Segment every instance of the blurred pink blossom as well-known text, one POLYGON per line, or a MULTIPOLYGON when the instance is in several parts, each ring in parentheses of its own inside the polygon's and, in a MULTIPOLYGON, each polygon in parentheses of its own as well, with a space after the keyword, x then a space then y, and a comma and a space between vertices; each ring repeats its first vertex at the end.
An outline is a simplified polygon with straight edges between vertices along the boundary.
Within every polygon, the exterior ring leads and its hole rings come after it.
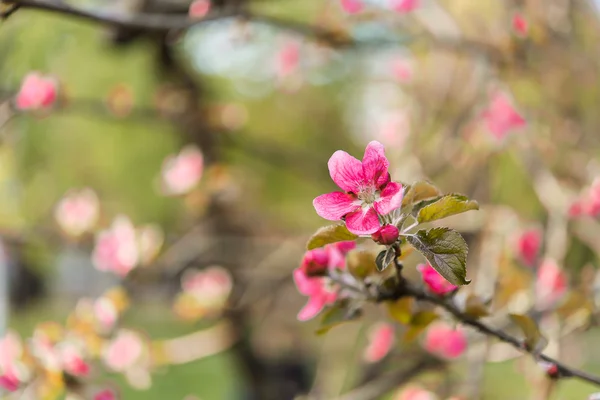
POLYGON ((306 252, 301 262, 301 266, 300 267, 307 276, 324 276, 329 269, 334 268, 343 269, 345 266, 345 254, 356 247, 355 241, 346 241, 329 244, 322 248, 317 248, 306 252))
POLYGON ((182 278, 182 287, 184 291, 194 296, 200 305, 208 311, 216 311, 224 306, 231 292, 233 283, 230 273, 225 269, 221 267, 209 267, 202 271, 192 270, 186 271, 182 278))
POLYGON ((529 24, 526 18, 521 14, 518 13, 513 16, 512 21, 512 27, 515 32, 516 33, 521 36, 527 36, 529 29, 529 24))
POLYGON ((211 6, 211 2, 208 0, 194 0, 190 5, 188 13, 189 17, 196 19, 205 17, 209 13, 211 6))
POLYGON ((294 281, 299 292, 304 295, 309 297, 307 304, 302 308, 297 317, 301 321, 305 321, 313 318, 321 312, 325 306, 334 302, 337 297, 337 292, 333 287, 329 286, 329 282, 326 278, 316 277, 307 277, 301 268, 296 268, 293 273, 294 281))
POLYGON ((75 190, 70 190, 58 203, 55 209, 54 215, 60 227, 68 234, 72 236, 79 236, 84 233, 92 230, 98 221, 99 213, 99 203, 98 198, 93 190, 86 188, 79 191, 75 190))
POLYGON ((525 126, 526 125, 526 121, 522 115, 516 110, 507 94, 502 92, 498 92, 493 95, 490 103, 487 109, 483 112, 482 116, 487 129, 496 139, 501 140, 505 138, 509 133, 525 126))
POLYGON ((113 391, 109 389, 106 389, 99 392, 94 395, 93 400, 115 400, 117 399, 116 395, 113 391))
POLYGON ((397 12, 400 13, 407 13, 413 11, 417 8, 418 8, 420 4, 420 0, 391 0, 391 8, 397 12))
POLYGON ((467 345, 466 337, 461 328, 454 328, 442 322, 438 322, 431 325, 428 329, 425 337, 424 346, 426 350, 433 354, 450 359, 456 358, 463 354, 467 345))
POLYGON ((17 391, 20 385, 20 381, 14 374, 10 373, 3 373, 5 374, 0 374, 0 388, 1 388, 9 392, 12 392, 17 391))
POLYGON ((380 142, 372 141, 367 145, 362 162, 341 150, 334 152, 328 163, 329 170, 332 180, 345 192, 334 192, 322 195, 314 199, 313 204, 318 215, 326 219, 335 221, 343 218, 349 231, 358 235, 369 235, 379 230, 380 226, 379 215, 386 215, 401 206, 403 195, 402 184, 390 181, 390 176, 388 172, 389 163, 384 153, 384 147, 380 142))
POLYGON ((392 400, 436 400, 437 396, 433 393, 420 387, 416 386, 409 386, 398 392, 398 394, 392 400))
POLYGON ((112 272, 122 277, 126 276, 130 271, 136 267, 139 261, 139 253, 135 228, 128 217, 121 215, 116 217, 110 229, 100 232, 96 239, 96 244, 93 252, 92 259, 95 266, 98 270, 112 272))
POLYGON ((163 163, 162 174, 163 192, 167 195, 180 195, 185 194, 192 190, 198 183, 202 176, 204 166, 204 162, 202 153, 196 146, 188 145, 182 149, 178 155, 172 155, 167 157, 163 163))
POLYGON ((361 0, 340 0, 340 4, 343 10, 344 11, 349 14, 354 14, 359 13, 364 10, 364 6, 361 0))
POLYGON ((395 331, 393 325, 386 323, 379 323, 371 328, 369 332, 369 342, 362 357, 369 363, 374 363, 383 359, 391 350, 395 342, 395 331))
POLYGON ((531 229, 523 232, 518 236, 517 241, 516 247, 517 253, 520 258, 527 266, 532 267, 534 266, 541 248, 542 240, 542 236, 540 231, 536 229, 531 229))
POLYGON ((0 372, 5 371, 12 368, 14 364, 21 356, 23 349, 20 337, 15 333, 9 330, 4 337, 0 338, 0 372))
POLYGON ((90 369, 89 364, 85 361, 81 351, 76 347, 70 344, 65 343, 58 346, 58 351, 61 359, 62 369, 66 372, 74 376, 85 376, 89 375, 90 369))
POLYGON ((283 45, 277 54, 276 61, 276 73, 277 77, 281 79, 291 75, 297 71, 299 65, 300 57, 300 46, 298 42, 294 41, 289 41, 283 45))
POLYGON ((429 264, 419 264, 417 267, 418 271, 421 273, 423 281, 431 292, 439 295, 443 295, 456 290, 459 286, 454 285, 449 282, 441 275, 429 264))
POLYGON ((537 271, 537 277, 535 285, 537 301, 537 305, 544 308, 552 305, 566 293, 568 286, 568 280, 564 271, 560 268, 555 260, 547 258, 543 261, 537 271))
POLYGON ((103 354, 103 359, 106 365, 108 366, 113 370, 119 372, 124 372, 135 364, 142 356, 144 347, 143 342, 139 335, 131 331, 125 330, 121 330, 111 342, 107 346, 103 354))
POLYGON ((399 82, 403 83, 411 81, 414 73, 412 65, 407 59, 398 57, 392 60, 390 67, 390 71, 394 79, 399 82))
POLYGON ((115 325, 118 318, 118 312, 112 301, 109 298, 102 297, 95 300, 93 307, 95 317, 98 322, 103 330, 111 330, 115 325))
POLYGON ((37 72, 30 72, 24 79, 16 98, 16 107, 21 110, 37 110, 51 107, 57 98, 58 84, 56 80, 50 77, 46 77, 37 72))

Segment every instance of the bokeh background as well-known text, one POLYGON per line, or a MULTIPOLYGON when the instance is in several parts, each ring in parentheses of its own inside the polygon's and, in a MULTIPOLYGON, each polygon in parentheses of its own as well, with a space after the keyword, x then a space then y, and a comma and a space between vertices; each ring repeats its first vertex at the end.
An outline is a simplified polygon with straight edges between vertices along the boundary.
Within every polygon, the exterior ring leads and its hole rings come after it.
MULTIPOLYGON (((325 337, 312 335, 319 322, 299 323, 295 316, 305 300, 295 291, 290 272, 299 264, 307 237, 324 223, 314 212, 311 199, 334 188, 325 165, 332 152, 341 148, 358 157, 371 139, 385 143, 394 179, 407 183, 426 178, 446 192, 461 192, 479 201, 482 210, 448 220, 449 225, 463 232, 470 245, 468 268, 476 292, 492 297, 498 314, 530 307, 532 273, 515 258, 514 239, 521 232, 532 227, 544 233, 543 257, 553 257, 567 273, 573 294, 546 322, 551 353, 570 364, 600 373, 594 280, 598 263, 600 225, 594 217, 570 218, 569 207, 600 173, 599 9, 592 0, 424 0, 411 12, 395 12, 385 0, 364 0, 362 12, 349 14, 338 0, 213 1, 212 10, 249 10, 249 18, 223 18, 202 22, 185 31, 151 32, 126 29, 26 7, 0 22, 0 98, 9 102, 27 73, 36 69, 59 79, 61 98, 51 113, 14 114, 0 127, 0 226, 9 261, 5 265, 10 306, 0 322, 27 337, 40 321, 63 321, 81 296, 97 296, 117 284, 123 284, 131 298, 131 309, 123 316, 122 325, 136 327, 156 341, 166 341, 205 331, 191 347, 225 349, 182 362, 166 362, 153 370, 151 387, 140 391, 115 373, 105 377, 119 384, 124 399, 249 399, 262 386, 262 399, 286 399, 312 390, 324 399, 334 398, 387 369, 408 364, 419 356, 419 341, 398 344, 389 360, 374 371, 361 360, 369 325, 386 317, 385 310, 372 308, 361 321, 331 330, 325 337), (94 235, 74 240, 62 233, 53 216, 55 205, 70 188, 93 187, 101 203, 100 227, 108 227, 115 215, 126 214, 136 224, 156 223, 166 235, 162 252, 150 266, 137 269, 123 281, 94 268, 90 259, 94 235), (220 265, 231 271, 235 285, 228 309, 220 318, 185 320, 172 311, 182 275, 187 269, 220 265), (206 162, 201 184, 186 196, 163 196, 159 181, 163 159, 191 143, 201 148, 206 162), (527 124, 500 136, 489 133, 484 116, 496 92, 505 93, 527 124), (515 14, 524 17, 528 26, 523 32, 513 25, 515 14), (226 322, 226 332, 209 330, 226 322)), ((467 398, 508 399, 541 398, 535 364, 473 333, 467 355, 441 371, 429 371, 414 379, 443 395, 462 394, 467 398)), ((155 14, 187 17, 189 2, 183 1, 73 1, 74 5, 96 13, 155 14)), ((589 384, 562 381, 554 398, 580 400, 595 390, 589 384)), ((415 278, 416 257, 406 260, 408 275, 415 278)))

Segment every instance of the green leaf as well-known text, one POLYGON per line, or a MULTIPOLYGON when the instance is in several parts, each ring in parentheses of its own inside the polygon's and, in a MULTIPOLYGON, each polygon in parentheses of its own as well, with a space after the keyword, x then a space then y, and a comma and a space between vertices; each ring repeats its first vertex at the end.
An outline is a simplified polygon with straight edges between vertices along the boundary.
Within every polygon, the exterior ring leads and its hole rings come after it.
POLYGON ((323 335, 336 326, 359 318, 362 310, 350 307, 350 303, 346 300, 342 300, 337 302, 327 309, 322 315, 319 328, 316 332, 317 335, 323 335))
POLYGON ((428 222, 448 217, 449 216, 462 213, 471 210, 478 210, 479 206, 477 202, 473 200, 470 200, 465 196, 458 194, 450 194, 441 197, 436 201, 426 205, 418 210, 417 219, 419 223, 428 222))
POLYGON ((470 316, 475 318, 479 318, 484 317, 490 315, 489 309, 488 309, 487 305, 483 302, 481 298, 474 294, 470 294, 467 298, 465 304, 465 308, 464 313, 470 316))
POLYGON ((309 240, 306 247, 309 250, 322 247, 328 244, 343 241, 356 240, 358 236, 348 231, 345 225, 332 225, 320 228, 309 240))
POLYGON ((409 186, 405 187, 405 192, 402 203, 402 206, 405 206, 413 204, 419 201, 435 197, 440 195, 440 191, 431 183, 427 181, 418 181, 409 186))
POLYGON ((349 252, 346 259, 348 271, 356 278, 363 279, 370 275, 374 274, 378 270, 375 261, 376 257, 374 253, 369 251, 362 251, 354 250, 349 252))
POLYGON ((382 271, 387 268, 388 265, 394 260, 395 256, 395 251, 394 249, 390 247, 385 250, 381 251, 377 256, 375 262, 376 262, 377 270, 381 272, 382 271))
POLYGON ((529 316, 517 314, 509 314, 509 316, 514 323, 519 326, 525 337, 525 345, 528 350, 536 352, 541 352, 548 342, 546 338, 542 335, 535 321, 531 318, 529 316))
POLYGON ((407 240, 420 252, 421 252, 430 263, 446 280, 455 285, 465 285, 471 281, 466 280, 466 262, 468 250, 467 244, 459 233, 448 228, 441 227, 428 230, 420 230, 414 235, 406 236, 407 240))

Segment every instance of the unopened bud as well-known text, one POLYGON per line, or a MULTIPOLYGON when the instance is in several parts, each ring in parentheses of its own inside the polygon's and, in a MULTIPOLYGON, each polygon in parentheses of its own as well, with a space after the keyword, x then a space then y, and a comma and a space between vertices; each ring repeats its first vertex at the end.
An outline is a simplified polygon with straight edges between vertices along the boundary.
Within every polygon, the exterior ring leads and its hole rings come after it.
POLYGON ((399 229, 394 225, 385 225, 372 235, 372 239, 376 242, 383 245, 390 245, 394 244, 397 240, 399 236, 399 229))

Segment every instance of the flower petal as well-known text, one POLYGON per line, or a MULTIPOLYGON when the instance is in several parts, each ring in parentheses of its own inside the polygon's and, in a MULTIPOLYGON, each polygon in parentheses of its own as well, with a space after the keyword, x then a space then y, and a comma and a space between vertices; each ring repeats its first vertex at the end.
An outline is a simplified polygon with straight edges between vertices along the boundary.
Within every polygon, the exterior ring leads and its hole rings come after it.
POLYGON ((374 208, 370 207, 366 210, 360 209, 351 213, 346 216, 346 225, 349 231, 355 234, 360 235, 365 235, 374 233, 379 230, 380 224, 377 213, 374 208))
POLYGON ((400 207, 402 203, 403 195, 402 184, 395 182, 389 182, 382 191, 380 199, 374 203, 374 207, 377 212, 382 215, 388 214, 392 211, 400 207))
POLYGON ((306 304, 300 311, 297 316, 298 320, 305 321, 313 318, 320 313, 326 304, 326 299, 322 296, 311 296, 306 304))
POLYGON ((331 178, 341 189, 347 192, 358 192, 359 186, 361 186, 365 181, 361 162, 344 151, 338 150, 331 157, 328 162, 328 166, 331 178))
POLYGON ((333 192, 319 196, 313 200, 313 205, 318 215, 326 219, 334 221, 339 220, 345 215, 357 209, 359 205, 356 201, 357 199, 352 195, 340 192, 333 192))
POLYGON ((366 183, 372 183, 379 188, 384 185, 389 181, 389 176, 388 172, 389 162, 385 156, 384 150, 384 146, 380 143, 376 141, 372 141, 366 147, 362 163, 362 168, 366 183))
POLYGON ((322 282, 320 278, 311 277, 307 277, 303 270, 300 268, 298 268, 293 271, 293 278, 299 293, 304 294, 302 295, 310 296, 316 293, 320 293, 322 290, 322 282))

